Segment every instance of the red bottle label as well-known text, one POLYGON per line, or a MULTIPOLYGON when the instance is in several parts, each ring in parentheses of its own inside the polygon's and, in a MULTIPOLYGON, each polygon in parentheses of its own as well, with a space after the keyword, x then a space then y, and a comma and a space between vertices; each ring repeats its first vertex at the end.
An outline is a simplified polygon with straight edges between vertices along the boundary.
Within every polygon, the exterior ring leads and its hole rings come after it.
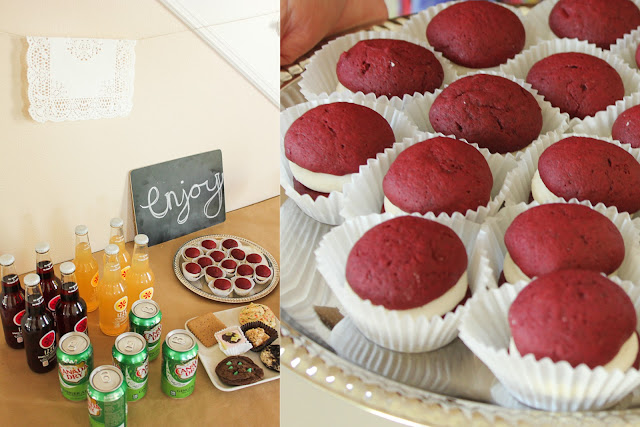
POLYGON ((21 320, 25 313, 25 310, 23 310, 19 312, 13 317, 13 321, 15 325, 20 326, 21 326, 21 320))
POLYGON ((55 308, 57 303, 60 299, 60 295, 57 295, 49 301, 48 305, 48 309, 53 312, 55 312, 55 308))
POLYGON ((49 348, 55 344, 55 331, 51 330, 53 331, 50 331, 41 338, 39 342, 40 347, 44 349, 48 349, 49 348))
POLYGON ((74 327, 74 330, 77 332, 85 332, 87 329, 87 318, 86 316, 79 320, 74 327))

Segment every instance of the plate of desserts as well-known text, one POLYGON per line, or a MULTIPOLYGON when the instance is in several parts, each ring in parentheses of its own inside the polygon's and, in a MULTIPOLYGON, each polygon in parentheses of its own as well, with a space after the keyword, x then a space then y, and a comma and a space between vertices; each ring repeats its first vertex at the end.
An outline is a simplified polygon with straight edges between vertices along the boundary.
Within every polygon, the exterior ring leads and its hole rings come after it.
POLYGON ((279 281, 279 267, 274 257, 266 250, 252 241, 236 236, 218 234, 202 236, 191 240, 180 247, 174 257, 174 272, 181 283, 196 294, 215 301, 231 303, 246 303, 262 298, 274 290, 279 281))
POLYGON ((201 363, 216 388, 222 391, 229 392, 278 379, 280 375, 280 355, 279 334, 280 322, 271 309, 265 305, 249 303, 249 305, 212 313, 207 313, 187 320, 184 326, 196 336, 199 348, 198 355, 201 363))

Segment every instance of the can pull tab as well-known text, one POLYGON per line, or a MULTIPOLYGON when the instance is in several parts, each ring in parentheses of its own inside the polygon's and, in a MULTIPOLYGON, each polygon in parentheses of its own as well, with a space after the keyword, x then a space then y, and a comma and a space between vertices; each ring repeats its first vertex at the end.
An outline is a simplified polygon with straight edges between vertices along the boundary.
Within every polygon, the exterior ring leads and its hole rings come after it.
POLYGON ((77 347, 76 345, 77 343, 77 339, 73 339, 69 341, 68 349, 71 351, 75 351, 77 347))
POLYGON ((142 308, 142 311, 148 314, 153 314, 155 312, 155 308, 150 306, 147 306, 142 308))
POLYGON ((104 383, 110 383, 111 381, 110 373, 108 371, 104 371, 100 373, 102 379, 104 383))
POLYGON ((126 342, 125 349, 125 350, 129 351, 133 351, 134 349, 135 344, 133 340, 129 340, 126 342))
POLYGON ((184 338, 180 336, 175 336, 177 337, 172 337, 172 339, 171 341, 176 344, 179 344, 184 345, 186 342, 184 338))

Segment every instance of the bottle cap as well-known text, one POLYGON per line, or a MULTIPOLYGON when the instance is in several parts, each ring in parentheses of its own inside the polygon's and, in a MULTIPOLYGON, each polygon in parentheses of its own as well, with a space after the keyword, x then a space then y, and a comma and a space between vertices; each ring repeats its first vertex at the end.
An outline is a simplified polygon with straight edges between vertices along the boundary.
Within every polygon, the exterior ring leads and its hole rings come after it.
POLYGON ((110 220, 110 226, 115 228, 118 227, 122 227, 123 225, 123 221, 121 218, 115 217, 110 220))
POLYGON ((35 247, 35 249, 36 253, 41 254, 43 254, 49 252, 50 248, 50 246, 48 242, 39 242, 35 247))
POLYGON ((8 266, 12 265, 15 261, 15 257, 13 255, 9 254, 5 254, 5 255, 0 256, 0 265, 5 266, 5 267, 8 266))
POLYGON ((110 255, 114 255, 118 254, 119 250, 119 248, 117 245, 113 244, 108 244, 104 250, 105 254, 110 255))
POLYGON ((67 275, 72 274, 75 272, 76 268, 73 262, 65 262, 60 265, 60 272, 63 274, 67 275))
POLYGON ((134 243, 138 245, 147 245, 149 241, 149 239, 147 235, 143 234, 137 234, 134 239, 134 243))
POLYGON ((23 280, 26 287, 27 286, 35 286, 39 284, 40 282, 40 278, 37 274, 33 273, 32 273, 25 275, 23 280))
POLYGON ((88 228, 86 225, 82 224, 75 227, 75 234, 79 236, 82 236, 87 234, 88 232, 88 228))

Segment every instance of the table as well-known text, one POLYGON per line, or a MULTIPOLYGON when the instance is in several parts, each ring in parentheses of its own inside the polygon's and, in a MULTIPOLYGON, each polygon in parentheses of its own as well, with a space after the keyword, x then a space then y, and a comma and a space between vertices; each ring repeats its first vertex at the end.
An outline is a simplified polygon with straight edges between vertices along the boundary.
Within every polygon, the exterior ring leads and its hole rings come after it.
MULTIPOLYGON (((215 388, 202 366, 198 367, 195 392, 187 398, 180 400, 167 397, 160 389, 161 355, 150 363, 148 393, 142 400, 128 404, 128 426, 172 425, 193 425, 199 422, 205 425, 215 424, 229 426, 252 425, 279 426, 279 380, 231 392, 223 392, 215 388)), ((190 239, 207 234, 231 234, 254 241, 272 254, 279 264, 279 201, 277 197, 228 213, 224 223, 149 248, 151 266, 156 277, 154 298, 163 312, 163 341, 167 332, 184 327, 185 320, 198 315, 233 308, 237 305, 212 301, 196 295, 181 284, 173 273, 173 258, 178 248, 190 239)), ((36 374, 29 370, 23 350, 10 349, 3 340, 0 344, 0 388, 3 392, 0 401, 0 425, 44 425, 55 426, 88 425, 89 419, 86 401, 72 402, 63 398, 60 391, 57 370, 44 374, 36 374)), ((88 314, 88 327, 94 350, 94 367, 111 363, 111 351, 115 338, 101 334, 98 325, 98 310, 88 314)), ((268 305, 277 315, 280 309, 279 286, 273 292, 258 302, 268 305)), ((94 254, 102 269, 102 251, 94 254)), ((133 241, 126 248, 131 253, 133 249, 133 241)))

